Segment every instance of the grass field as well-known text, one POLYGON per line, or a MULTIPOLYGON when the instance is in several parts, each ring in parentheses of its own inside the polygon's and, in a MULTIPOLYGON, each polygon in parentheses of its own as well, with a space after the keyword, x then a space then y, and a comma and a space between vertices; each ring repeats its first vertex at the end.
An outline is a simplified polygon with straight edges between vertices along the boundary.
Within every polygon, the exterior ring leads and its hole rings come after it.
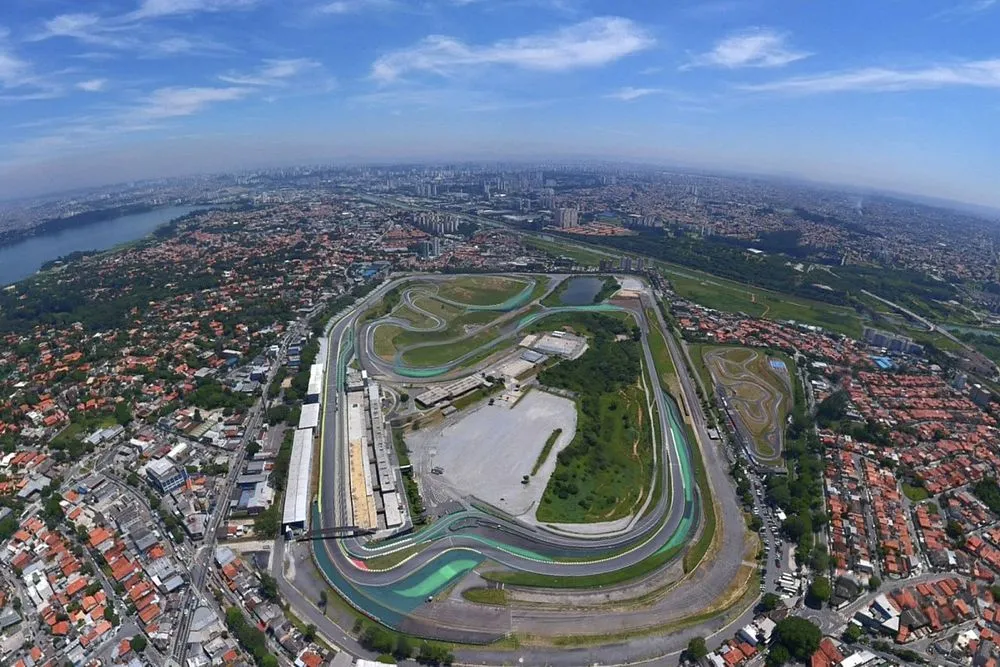
POLYGON ((726 312, 743 312, 751 316, 782 320, 793 320, 821 327, 834 332, 843 333, 854 338, 860 338, 865 321, 852 309, 799 298, 737 283, 696 271, 657 262, 657 266, 662 269, 679 295, 707 307, 726 312))
POLYGON ((616 395, 603 394, 600 398, 601 441, 598 456, 577 457, 567 462, 560 459, 540 503, 536 516, 542 522, 569 523, 612 521, 629 515, 639 510, 652 479, 652 433, 645 402, 645 393, 637 384, 616 395), (558 491, 560 483, 578 491, 562 497, 558 491))
POLYGON ((930 498, 930 493, 925 488, 912 486, 903 482, 902 486, 902 490, 905 496, 912 502, 920 502, 929 498, 930 498))
POLYGON ((691 572, 701 563, 716 537, 722 538, 716 535, 721 529, 717 519, 715 504, 708 481, 706 468, 693 430, 689 424, 685 423, 685 430, 688 440, 691 445, 692 461, 696 483, 701 501, 702 517, 702 531, 697 541, 692 544, 684 557, 683 565, 685 573, 691 572))
MULTIPOLYGON (((661 270, 670 281, 679 295, 708 307, 727 312, 743 312, 751 316, 783 320, 788 319, 817 326, 856 338, 861 336, 865 320, 852 309, 775 292, 718 277, 705 272, 657 260, 651 260, 651 265, 661 270)), ((526 245, 571 258, 584 265, 598 265, 601 259, 622 254, 609 247, 604 255, 596 246, 593 251, 577 246, 569 247, 562 241, 544 241, 540 239, 525 239, 526 245)))
MULTIPOLYGON (((651 325, 648 340, 656 368, 657 374, 663 387, 673 396, 679 396, 680 388, 676 375, 676 371, 666 342, 660 329, 656 325, 651 325)), ((646 308, 647 322, 656 322, 656 314, 652 309, 646 308)))
POLYGON ((541 452, 539 454, 530 474, 534 476, 545 462, 547 459, 556 441, 562 432, 562 428, 556 428, 550 435, 546 441, 541 452))
POLYGON ((507 598, 505 590, 496 588, 470 588, 462 591, 463 598, 474 603, 499 606, 503 606, 507 604, 507 598))
POLYGON ((528 247, 551 253, 557 256, 570 258, 578 264, 582 266, 597 266, 602 259, 607 259, 612 252, 606 255, 576 247, 569 247, 557 242, 552 242, 533 237, 524 237, 524 245, 528 247))
POLYGON ((400 327, 390 324, 384 324, 377 327, 374 334, 374 347, 376 355, 387 361, 392 361, 396 352, 395 338, 404 331, 400 327))
POLYGON ((401 360, 410 367, 423 368, 439 366, 450 362, 497 338, 499 333, 493 328, 484 328, 483 330, 467 338, 453 342, 416 348, 405 351, 401 356, 401 360))
POLYGON ((768 356, 761 350, 736 347, 716 347, 705 350, 703 359, 713 378, 726 389, 730 405, 738 414, 752 437, 755 449, 762 458, 769 459, 777 457, 781 449, 785 419, 792 408, 793 399, 787 383, 771 365, 768 356))
POLYGON ((416 328, 429 329, 435 325, 434 321, 422 313, 416 311, 402 303, 392 314, 393 316, 408 322, 416 328))
POLYGON ((439 284, 438 296, 464 304, 480 306, 498 305, 516 296, 526 289, 528 284, 525 280, 501 276, 467 276, 456 278, 439 284))
POLYGON ((404 347, 412 344, 438 341, 442 342, 465 335, 470 332, 470 327, 484 327, 503 315, 490 311, 472 311, 451 316, 445 329, 435 332, 405 331, 400 334, 396 340, 397 347, 404 347))

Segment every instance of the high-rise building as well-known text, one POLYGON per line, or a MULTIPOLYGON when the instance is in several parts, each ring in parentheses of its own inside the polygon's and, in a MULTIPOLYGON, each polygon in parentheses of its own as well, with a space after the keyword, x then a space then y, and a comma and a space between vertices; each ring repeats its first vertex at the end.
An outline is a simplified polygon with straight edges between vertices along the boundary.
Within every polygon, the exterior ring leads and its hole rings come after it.
POLYGON ((431 240, 431 253, 433 257, 438 257, 441 253, 440 238, 434 236, 431 240))
POLYGON ((557 227, 562 228, 575 227, 578 223, 578 211, 574 208, 561 208, 557 210, 555 222, 557 227))
POLYGON ((623 256, 620 260, 620 269, 624 271, 632 271, 632 258, 628 256, 623 256))

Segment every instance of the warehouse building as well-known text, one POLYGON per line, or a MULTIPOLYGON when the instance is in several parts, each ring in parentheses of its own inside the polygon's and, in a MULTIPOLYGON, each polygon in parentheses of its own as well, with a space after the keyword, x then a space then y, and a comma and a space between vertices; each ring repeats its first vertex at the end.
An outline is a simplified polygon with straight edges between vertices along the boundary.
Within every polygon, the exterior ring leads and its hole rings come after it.
POLYGON ((302 404, 298 428, 300 429, 315 429, 319 427, 320 411, 321 407, 319 403, 302 404))
POLYGON ((310 375, 306 394, 304 402, 308 404, 314 403, 318 403, 322 394, 324 375, 324 369, 323 365, 318 363, 312 365, 310 369, 310 375))
POLYGON ((182 467, 176 466, 172 462, 165 458, 151 461, 146 465, 145 472, 150 484, 162 494, 168 493, 180 487, 186 482, 187 478, 186 470, 182 467))
POLYGON ((282 523, 283 529, 295 531, 305 530, 308 522, 309 490, 310 485, 313 453, 314 430, 310 428, 296 430, 294 435, 292 453, 290 459, 282 523))

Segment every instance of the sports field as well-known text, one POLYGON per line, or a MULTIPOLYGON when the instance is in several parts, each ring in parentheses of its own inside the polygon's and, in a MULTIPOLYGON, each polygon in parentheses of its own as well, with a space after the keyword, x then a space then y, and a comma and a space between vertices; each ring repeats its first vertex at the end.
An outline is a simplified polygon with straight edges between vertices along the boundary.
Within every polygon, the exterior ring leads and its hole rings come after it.
POLYGON ((781 458, 785 423, 788 414, 793 406, 790 372, 782 361, 768 357, 762 350, 734 347, 717 347, 705 350, 704 359, 718 392, 724 395, 737 429, 750 443, 757 457, 764 462, 776 462, 781 458))

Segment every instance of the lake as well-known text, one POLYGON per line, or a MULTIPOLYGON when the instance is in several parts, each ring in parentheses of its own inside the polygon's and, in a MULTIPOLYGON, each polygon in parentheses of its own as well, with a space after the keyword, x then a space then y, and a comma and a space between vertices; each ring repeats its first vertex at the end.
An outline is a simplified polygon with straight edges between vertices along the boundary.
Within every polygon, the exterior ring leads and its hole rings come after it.
POLYGON ((0 247, 0 285, 8 285, 30 276, 38 271, 45 263, 76 251, 104 250, 145 237, 162 225, 200 208, 196 207, 176 206, 126 216, 25 239, 8 246, 0 247))
POLYGON ((569 306, 580 306, 593 304, 594 298, 600 291, 603 285, 603 279, 594 277, 575 277, 568 280, 565 289, 560 296, 560 305, 569 306))

